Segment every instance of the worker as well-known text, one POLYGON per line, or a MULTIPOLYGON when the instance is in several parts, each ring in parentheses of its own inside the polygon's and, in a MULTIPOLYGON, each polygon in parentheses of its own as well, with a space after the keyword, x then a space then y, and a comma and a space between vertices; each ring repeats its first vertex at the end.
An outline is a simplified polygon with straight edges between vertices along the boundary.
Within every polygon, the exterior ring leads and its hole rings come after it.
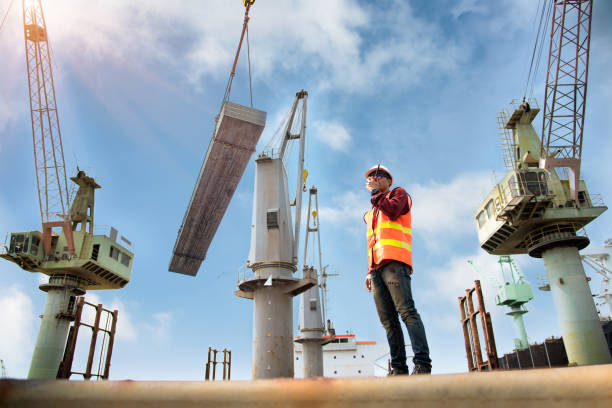
POLYGON ((367 190, 371 193, 372 208, 363 216, 367 226, 368 262, 368 272, 365 282, 366 290, 372 292, 379 318, 386 331, 391 357, 391 375, 408 374, 404 338, 398 314, 406 325, 414 354, 413 362, 415 366, 412 374, 431 374, 431 361, 424 326, 413 301, 411 289, 412 261, 411 209, 412 203, 411 198, 403 188, 399 187, 390 190, 393 180, 391 172, 385 166, 379 165, 371 168, 365 173, 367 190))

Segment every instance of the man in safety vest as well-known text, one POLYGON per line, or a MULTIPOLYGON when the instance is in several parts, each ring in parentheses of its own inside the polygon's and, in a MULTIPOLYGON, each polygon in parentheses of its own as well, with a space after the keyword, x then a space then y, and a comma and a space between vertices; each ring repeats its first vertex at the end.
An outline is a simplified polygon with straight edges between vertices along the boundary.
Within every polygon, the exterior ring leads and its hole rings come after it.
POLYGON ((385 329, 390 349, 392 375, 408 374, 404 338, 398 314, 406 325, 414 354, 413 360, 415 367, 412 374, 429 374, 431 370, 431 361, 424 326, 414 304, 411 291, 412 257, 411 198, 401 186, 390 190, 393 179, 391 173, 386 167, 379 165, 373 167, 366 172, 366 187, 371 193, 372 208, 364 216, 367 227, 368 260, 369 270, 365 282, 366 290, 372 291, 380 321, 385 329))

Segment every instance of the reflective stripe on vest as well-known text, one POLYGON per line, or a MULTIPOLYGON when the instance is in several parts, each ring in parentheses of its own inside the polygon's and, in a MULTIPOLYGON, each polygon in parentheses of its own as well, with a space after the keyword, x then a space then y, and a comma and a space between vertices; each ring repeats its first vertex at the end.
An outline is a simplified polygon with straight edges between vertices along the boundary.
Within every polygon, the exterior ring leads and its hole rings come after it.
POLYGON ((364 217, 367 225, 368 259, 370 266, 378 264, 383 260, 396 260, 412 266, 412 247, 411 224, 411 212, 402 215, 393 221, 381 211, 373 208, 366 213, 364 217), (377 214, 377 223, 375 231, 372 227, 375 211, 377 214))

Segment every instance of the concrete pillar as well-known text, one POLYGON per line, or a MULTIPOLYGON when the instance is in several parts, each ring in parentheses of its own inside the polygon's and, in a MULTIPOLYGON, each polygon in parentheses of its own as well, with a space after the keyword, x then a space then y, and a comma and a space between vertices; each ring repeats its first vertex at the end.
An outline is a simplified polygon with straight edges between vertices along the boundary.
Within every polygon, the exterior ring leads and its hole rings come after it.
POLYGON ((559 319, 564 343, 570 364, 586 365, 591 364, 606 364, 612 362, 584 270, 580 256, 576 247, 572 246, 560 246, 547 249, 542 252, 542 258, 545 264, 553 298, 559 319))
MULTIPOLYGON (((27 379, 55 379, 57 375, 59 366, 64 354, 70 323, 68 316, 74 311, 68 309, 70 297, 85 294, 84 290, 79 289, 76 278, 68 276, 51 276, 49 283, 40 285, 40 289, 48 293, 40 327, 35 346, 27 379)), ((72 304, 76 305, 76 298, 72 304)))

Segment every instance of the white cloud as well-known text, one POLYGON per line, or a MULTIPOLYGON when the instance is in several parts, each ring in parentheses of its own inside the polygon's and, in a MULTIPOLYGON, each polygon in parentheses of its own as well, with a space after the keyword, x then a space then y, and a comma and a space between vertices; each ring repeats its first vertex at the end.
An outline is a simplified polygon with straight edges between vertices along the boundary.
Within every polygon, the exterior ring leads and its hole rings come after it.
POLYGON ((34 316, 33 305, 32 300, 17 287, 15 285, 0 290, 0 333, 2 333, 2 341, 0 341, 0 358, 4 361, 8 377, 25 377, 29 366, 29 362, 34 344, 36 320, 34 316))
MULTIPOLYGON (((352 92, 367 92, 378 90, 381 84, 411 85, 435 71, 446 72, 454 69, 463 54, 452 40, 445 39, 441 31, 434 25, 416 17, 406 2, 397 1, 385 8, 361 5, 349 0, 325 0, 295 1, 280 0, 256 3, 251 12, 250 35, 253 74, 256 78, 275 79, 278 72, 316 70, 320 88, 352 92)), ((70 1, 57 1, 45 8, 52 43, 74 55, 83 55, 102 60, 116 59, 131 67, 137 66, 145 68, 150 61, 158 61, 182 73, 186 79, 194 83, 206 75, 220 80, 228 75, 242 24, 243 8, 240 2, 212 1, 207 4, 194 0, 181 2, 181 6, 159 0, 137 0, 130 2, 115 0, 92 0, 86 8, 76 7, 70 1), (87 35, 83 35, 83 27, 87 27, 87 35)), ((243 69, 246 53, 242 54, 239 69, 243 69)))
MULTIPOLYGON (((465 290, 473 288, 475 280, 480 280, 485 304, 486 311, 491 313, 493 321, 497 326, 507 318, 503 315, 507 310, 496 305, 495 298, 497 291, 495 281, 499 275, 498 257, 488 254, 483 251, 478 251, 477 253, 457 256, 453 257, 443 264, 427 269, 426 273, 428 284, 419 295, 419 299, 428 299, 428 305, 423 312, 435 331, 457 335, 461 334, 460 314, 458 304, 458 297, 465 296, 465 290), (475 267, 469 264, 468 260, 472 261, 475 267), (435 309, 435 314, 430 311, 435 309)), ((476 309, 478 308, 476 295, 472 298, 476 309)), ((478 322, 479 329, 482 326, 478 322)))
POLYGON ((444 264, 433 268, 427 271, 428 276, 435 277, 435 279, 431 279, 432 285, 427 290, 433 296, 440 299, 444 299, 451 303, 456 304, 457 297, 465 295, 465 290, 474 286, 473 281, 480 280, 482 285, 487 309, 491 312, 495 307, 494 299, 496 292, 495 283, 499 273, 498 257, 479 250, 476 254, 457 256, 453 257, 444 264), (469 265, 468 260, 472 261, 475 266, 469 265))
POLYGON ((328 223, 341 226, 356 234, 363 234, 364 229, 363 216, 370 207, 368 198, 363 194, 358 194, 349 190, 333 198, 332 201, 335 205, 331 206, 323 206, 319 208, 319 214, 323 223, 328 223))
POLYGON ((439 183, 434 181, 427 184, 413 184, 408 188, 413 199, 413 215, 412 220, 414 233, 419 234, 423 237, 428 249, 441 249, 448 240, 475 233, 474 214, 476 208, 494 186, 489 173, 479 172, 481 173, 462 173, 446 184, 439 183))
POLYGON ((352 138, 347 129, 341 124, 335 121, 328 122, 320 121, 315 121, 312 126, 315 132, 315 137, 322 142, 326 144, 333 150, 346 152, 351 143, 352 138))
MULTIPOLYGON (((413 232, 422 238, 430 251, 444 248, 450 241, 475 233, 474 214, 476 208, 493 186, 492 175, 485 172, 459 174, 447 184, 432 181, 426 184, 413 184, 407 188, 413 200, 413 232)), ((334 205, 320 207, 320 215, 323 222, 339 225, 349 230, 363 232, 363 216, 370 206, 365 190, 359 193, 348 191, 340 194, 332 199, 334 205)))
MULTIPOLYGON (((132 319, 132 316, 130 312, 122 301, 116 297, 109 303, 105 304, 105 303, 96 292, 88 292, 85 296, 85 301, 94 305, 102 304, 104 309, 111 310, 119 310, 117 319, 116 340, 123 341, 133 342, 138 340, 138 330, 132 319)), ((95 308, 87 305, 83 309, 82 321, 93 324, 95 317, 95 308)), ((105 320, 102 320, 101 327, 105 327, 105 320)), ((101 317, 106 318, 106 313, 101 317)))
MULTIPOLYGON (((143 322, 134 322, 131 311, 128 306, 117 297, 113 297, 112 301, 105 304, 97 293, 90 292, 85 296, 87 302, 94 304, 102 303, 105 309, 119 311, 117 322, 117 331, 116 335, 118 341, 134 342, 140 340, 144 337, 158 341, 167 341, 170 337, 170 331, 173 319, 173 315, 169 312, 157 312, 150 315, 145 315, 143 322)), ((88 307, 84 310, 83 319, 84 321, 92 323, 95 317, 95 309, 88 307)))
POLYGON ((166 342, 170 337, 170 330, 172 325, 173 319, 172 314, 167 312, 159 312, 153 314, 150 322, 144 324, 144 328, 148 331, 150 339, 160 342, 166 342))
POLYGON ((454 70, 465 54, 453 40, 445 39, 442 33, 435 25, 415 16, 408 2, 395 2, 388 8, 371 8, 366 11, 371 15, 366 24, 356 28, 355 32, 359 34, 359 41, 354 42, 355 50, 348 51, 331 49, 334 53, 323 60, 323 64, 328 64, 332 67, 330 75, 321 81, 322 89, 338 89, 344 92, 361 93, 379 91, 381 86, 391 86, 395 89, 409 87, 419 83, 426 77, 436 73, 448 73, 454 70), (384 40, 379 40, 377 34, 385 32, 384 40))
POLYGON ((484 4, 478 4, 480 0, 462 0, 457 3, 451 8, 451 13, 456 19, 462 15, 468 13, 472 13, 479 14, 484 13, 487 9, 484 4))
MULTIPOLYGON (((3 135, 5 131, 10 124, 16 117, 22 113, 21 104, 8 100, 5 95, 0 95, 0 135, 3 135)), ((3 145, 5 141, 5 135, 0 138, 0 153, 3 149, 3 145)))

